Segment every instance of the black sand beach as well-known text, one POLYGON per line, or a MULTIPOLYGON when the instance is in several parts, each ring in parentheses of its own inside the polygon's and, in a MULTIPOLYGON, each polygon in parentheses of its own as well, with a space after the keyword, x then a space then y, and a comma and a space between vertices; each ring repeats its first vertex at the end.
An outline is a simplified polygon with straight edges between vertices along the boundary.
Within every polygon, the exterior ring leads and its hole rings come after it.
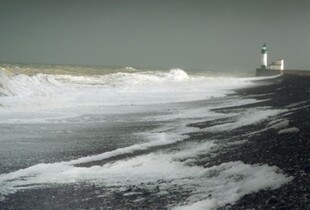
MULTIPOLYGON (((288 120, 289 124, 287 128, 296 127, 300 131, 284 134, 278 134, 280 129, 270 129, 271 121, 263 121, 254 125, 245 126, 229 131, 218 133, 211 133, 203 132, 190 134, 190 138, 184 141, 199 141, 199 139, 221 139, 228 141, 232 144, 219 151, 201 156, 195 164, 208 167, 231 161, 241 161, 247 164, 265 164, 279 167, 286 175, 294 177, 292 181, 275 190, 266 189, 243 197, 236 203, 229 204, 219 209, 298 209, 305 210, 310 208, 310 157, 309 153, 310 145, 310 131, 309 127, 310 121, 310 84, 308 77, 283 76, 277 78, 270 84, 239 90, 235 94, 245 97, 255 98, 263 101, 250 105, 226 108, 216 110, 217 112, 230 113, 248 107, 269 107, 287 109, 287 111, 278 117, 282 120, 288 120), (247 140, 239 145, 240 140, 247 140)), ((99 187, 85 183, 81 184, 49 187, 50 188, 24 190, 8 196, 5 201, 0 202, 0 209, 169 209, 170 204, 181 202, 192 193, 183 189, 177 185, 166 194, 159 197, 154 195, 160 190, 157 188, 145 190, 142 186, 132 186, 123 193, 108 194, 110 189, 99 187), (132 190, 141 194, 131 194, 132 190), (98 196, 106 193, 106 196, 98 196)), ((188 125, 203 128, 223 123, 223 119, 188 125)), ((155 150, 168 149, 182 142, 164 147, 153 148, 155 150)), ((145 183, 145 185, 156 186, 156 183, 145 183)))

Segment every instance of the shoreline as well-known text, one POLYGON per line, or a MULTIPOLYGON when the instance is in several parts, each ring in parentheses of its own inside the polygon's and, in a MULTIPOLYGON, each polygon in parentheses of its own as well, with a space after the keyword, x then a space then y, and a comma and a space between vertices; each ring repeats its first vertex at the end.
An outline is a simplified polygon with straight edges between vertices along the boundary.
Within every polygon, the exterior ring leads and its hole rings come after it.
MULTIPOLYGON (((266 129, 269 125, 264 122, 255 125, 257 133, 257 128, 261 130, 266 130, 256 134, 253 126, 242 128, 236 131, 244 133, 244 130, 253 130, 254 134, 249 136, 246 142, 236 147, 231 147, 211 161, 214 164, 231 161, 242 161, 247 164, 266 164, 270 166, 277 166, 287 175, 294 177, 292 181, 275 190, 262 190, 256 193, 246 195, 234 204, 229 204, 219 209, 280 209, 308 209, 310 205, 310 157, 309 153, 310 149, 310 132, 309 128, 310 122, 310 111, 308 108, 310 105, 310 87, 308 78, 288 75, 284 75, 276 79, 273 84, 238 90, 236 94, 245 96, 250 95, 257 95, 256 99, 267 99, 271 96, 264 97, 267 93, 273 93, 271 100, 252 105, 246 105, 246 107, 272 106, 272 108, 287 108, 287 112, 280 114, 281 118, 289 121, 289 127, 297 127, 300 132, 283 134, 278 134, 280 129, 266 129)), ((228 108, 228 110, 233 111, 233 109, 242 108, 238 107, 228 108)), ((227 109, 217 111, 227 112, 227 109)))
MULTIPOLYGON (((264 189, 256 193, 247 194, 235 203, 228 204, 218 209, 306 209, 309 205, 309 186, 310 182, 309 175, 309 162, 310 158, 307 152, 310 148, 309 137, 310 114, 306 107, 310 106, 310 86, 306 78, 287 76, 281 76, 268 81, 262 80, 257 82, 259 86, 236 90, 234 94, 241 100, 249 98, 260 100, 257 103, 213 109, 213 111, 224 113, 233 113, 247 108, 260 109, 286 109, 286 111, 275 117, 284 120, 289 120, 289 127, 296 127, 301 130, 297 133, 278 135, 278 129, 270 129, 272 119, 264 120, 260 122, 239 127, 231 130, 220 132, 206 132, 202 129, 217 125, 234 122, 234 119, 230 117, 194 123, 187 126, 202 128, 201 131, 193 133, 185 133, 189 138, 171 145, 149 149, 153 150, 164 150, 174 149, 187 142, 199 142, 217 140, 219 144, 229 145, 218 150, 199 155, 194 165, 207 168, 229 162, 238 161, 252 165, 266 165, 278 167, 285 175, 295 177, 292 181, 275 190, 264 189)), ((6 200, 0 204, 0 208, 7 209, 28 209, 57 208, 61 209, 92 208, 145 209, 168 209, 176 204, 184 204, 192 192, 179 186, 175 186, 168 190, 167 194, 157 195, 160 191, 158 186, 165 180, 159 180, 154 183, 143 183, 139 185, 130 185, 126 191, 116 191, 112 188, 99 186, 85 182, 70 184, 48 186, 44 188, 22 190, 7 196, 6 200)))

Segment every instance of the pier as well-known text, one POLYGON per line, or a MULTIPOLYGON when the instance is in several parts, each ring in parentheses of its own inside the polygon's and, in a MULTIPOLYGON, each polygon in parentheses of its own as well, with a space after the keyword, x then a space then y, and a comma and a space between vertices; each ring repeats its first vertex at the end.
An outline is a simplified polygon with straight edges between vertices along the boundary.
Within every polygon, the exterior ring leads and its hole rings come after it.
POLYGON ((283 75, 287 75, 304 76, 310 76, 310 70, 293 70, 287 69, 281 70, 263 69, 256 69, 256 76, 268 76, 283 75))
POLYGON ((279 59, 269 65, 268 66, 267 59, 267 52, 268 52, 266 44, 263 44, 261 51, 261 67, 258 69, 256 69, 256 76, 267 76, 286 75, 305 76, 310 76, 310 70, 296 70, 284 69, 284 61, 283 59, 279 59))

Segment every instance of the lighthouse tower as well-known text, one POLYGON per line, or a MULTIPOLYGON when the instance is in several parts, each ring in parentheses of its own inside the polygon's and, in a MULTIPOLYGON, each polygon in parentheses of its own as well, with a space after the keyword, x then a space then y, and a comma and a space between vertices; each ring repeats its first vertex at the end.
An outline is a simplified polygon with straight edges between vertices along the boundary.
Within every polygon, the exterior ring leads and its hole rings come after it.
POLYGON ((267 69, 267 49, 266 44, 263 44, 261 51, 262 54, 261 59, 261 69, 267 69))

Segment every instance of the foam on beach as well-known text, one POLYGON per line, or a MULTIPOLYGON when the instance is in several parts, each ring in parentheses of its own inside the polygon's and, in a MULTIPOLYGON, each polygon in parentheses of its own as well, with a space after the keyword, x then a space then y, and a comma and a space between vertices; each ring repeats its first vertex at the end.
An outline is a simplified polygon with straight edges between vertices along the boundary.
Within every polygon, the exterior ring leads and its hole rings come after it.
POLYGON ((285 128, 287 128, 289 125, 290 121, 288 120, 284 120, 280 122, 278 122, 269 127, 275 130, 279 130, 285 128))
POLYGON ((279 135, 283 134, 298 133, 300 131, 299 128, 295 127, 293 127, 289 128, 283 129, 278 132, 279 135))
POLYGON ((190 208, 207 209, 214 209, 229 203, 233 203, 246 194, 269 188, 274 189, 292 179, 280 173, 278 168, 265 165, 251 165, 245 164, 239 161, 235 162, 230 162, 208 168, 200 166, 191 166, 180 160, 196 158, 202 153, 206 153, 211 149, 216 146, 214 142, 206 142, 199 146, 191 144, 184 146, 182 150, 170 153, 152 153, 114 162, 108 163, 101 166, 98 165, 90 167, 76 167, 70 162, 64 162, 49 164, 40 164, 14 172, 0 175, 0 182, 2 187, 0 193, 4 196, 17 191, 18 190, 36 188, 46 186, 46 184, 67 184, 79 182, 84 182, 93 183, 99 186, 113 186, 116 191, 122 188, 143 183, 152 183, 145 187, 150 189, 158 187, 163 191, 175 185, 182 186, 184 190, 192 190, 192 193, 186 201, 187 205, 182 205, 175 207, 178 209, 190 208), (160 184, 157 180, 161 180, 160 184))
MULTIPOLYGON (((50 184, 93 183, 98 186, 113 186, 115 191, 134 185, 139 185, 143 183, 152 183, 147 186, 148 190, 158 187, 162 193, 176 185, 181 186, 186 190, 193 191, 184 204, 175 205, 175 209, 215 209, 228 203, 233 203, 246 194, 256 192, 262 189, 274 189, 291 180, 276 167, 272 167, 265 165, 248 165, 239 161, 226 163, 208 168, 194 164, 200 155, 204 155, 212 151, 220 150, 223 145, 218 144, 216 140, 201 142, 191 142, 185 143, 171 151, 155 152, 119 160, 101 165, 96 165, 88 167, 78 167, 77 164, 89 163, 127 154, 132 154, 137 151, 143 151, 155 146, 166 145, 185 140, 188 136, 183 134, 187 132, 197 132, 201 129, 185 126, 190 122, 194 122, 201 116, 197 110, 190 111, 192 118, 188 118, 190 114, 186 113, 182 116, 177 117, 180 113, 169 112, 168 116, 162 115, 157 120, 167 120, 163 127, 159 127, 151 131, 134 134, 144 136, 147 142, 122 148, 96 155, 84 157, 69 161, 46 164, 40 164, 6 174, 0 174, 0 184, 3 186, 0 191, 3 198, 8 195, 20 190, 40 188, 50 184), (173 119, 175 120, 169 123, 173 119)), ((254 117, 254 110, 248 109, 246 116, 242 113, 230 115, 240 120, 234 125, 230 123, 213 127, 213 129, 233 129, 265 120, 282 112, 279 110, 269 110, 261 111, 259 117, 254 117)), ((210 115, 215 119, 222 119, 223 115, 210 110, 204 115, 210 115)), ((228 104, 223 103, 221 107, 232 106, 232 100, 228 100, 228 104)), ((241 104, 236 97, 236 106, 241 104)), ((247 141, 235 142, 241 144, 247 141)), ((253 101, 246 101, 252 104, 253 101)))
POLYGON ((258 108, 260 109, 254 108, 249 108, 238 113, 234 122, 225 123, 206 128, 201 131, 212 132, 228 131, 247 126, 252 125, 254 125, 258 123, 266 120, 270 118, 278 115, 285 112, 285 110, 275 109, 270 109, 258 108))

